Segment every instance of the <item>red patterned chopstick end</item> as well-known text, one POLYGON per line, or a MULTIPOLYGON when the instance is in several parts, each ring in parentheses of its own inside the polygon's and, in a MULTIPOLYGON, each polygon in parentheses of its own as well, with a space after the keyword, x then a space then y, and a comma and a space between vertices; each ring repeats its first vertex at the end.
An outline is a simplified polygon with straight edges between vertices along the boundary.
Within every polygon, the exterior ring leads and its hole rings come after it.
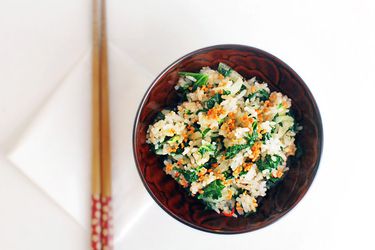
POLYGON ((109 197, 103 196, 101 202, 102 200, 101 219, 101 229, 102 227, 101 235, 101 239, 103 250, 110 250, 112 249, 113 231, 112 233, 113 228, 112 219, 113 219, 112 212, 112 201, 111 197, 109 197))
POLYGON ((91 225, 91 248, 94 250, 100 250, 101 248, 101 203, 99 195, 92 195, 91 214, 92 212, 91 225))

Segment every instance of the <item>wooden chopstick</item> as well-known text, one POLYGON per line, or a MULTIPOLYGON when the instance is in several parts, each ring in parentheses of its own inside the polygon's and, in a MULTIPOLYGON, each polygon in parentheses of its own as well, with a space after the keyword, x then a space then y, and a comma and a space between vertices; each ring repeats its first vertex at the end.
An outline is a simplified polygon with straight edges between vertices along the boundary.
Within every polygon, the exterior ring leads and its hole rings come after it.
POLYGON ((101 216, 102 222, 102 234, 101 241, 104 250, 110 249, 112 242, 112 207, 111 203, 112 199, 111 176, 110 131, 109 102, 109 93, 108 70, 107 40, 106 17, 106 0, 102 0, 101 15, 101 20, 100 67, 100 126, 101 164, 100 162, 101 170, 101 185, 102 207, 102 212, 101 216))
POLYGON ((109 113, 109 98, 108 75, 107 41, 106 34, 106 4, 105 0, 93 0, 93 76, 93 121, 92 125, 93 129, 93 133, 92 171, 92 238, 91 246, 93 250, 101 249, 106 250, 112 248, 112 235, 111 176, 110 134, 109 113))
POLYGON ((100 43, 99 7, 98 0, 93 0, 93 36, 92 65, 92 189, 91 226, 91 249, 101 249, 101 202, 100 198, 101 192, 101 176, 100 161, 101 163, 100 154, 100 116, 100 43))
POLYGON ((111 196, 111 168, 110 145, 110 140, 109 107, 109 97, 108 74, 108 67, 107 48, 106 27, 106 23, 105 19, 106 15, 105 0, 102 0, 103 3, 102 8, 102 23, 101 43, 100 58, 101 56, 100 65, 100 103, 101 101, 100 110, 100 121, 101 143, 101 178, 102 194, 105 196, 111 196))

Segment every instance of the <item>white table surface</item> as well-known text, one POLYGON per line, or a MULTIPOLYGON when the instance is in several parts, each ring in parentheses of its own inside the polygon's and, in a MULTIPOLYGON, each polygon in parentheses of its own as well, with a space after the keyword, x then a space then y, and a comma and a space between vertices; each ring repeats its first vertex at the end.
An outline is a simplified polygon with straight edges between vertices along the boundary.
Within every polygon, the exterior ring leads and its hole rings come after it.
MULTIPOLYGON (((152 79, 171 62, 190 51, 209 45, 224 43, 246 44, 268 51, 288 63, 305 81, 314 95, 321 111, 324 128, 324 151, 319 171, 313 184, 306 196, 289 214, 269 227, 247 234, 226 236, 209 234, 192 229, 178 222, 164 212, 153 202, 116 242, 115 249, 251 249, 375 249, 373 237, 375 219, 374 186, 375 166, 373 158, 374 97, 371 91, 375 91, 375 4, 372 0, 324 1, 291 1, 233 0, 197 1, 108 0, 108 12, 111 90, 112 104, 126 105, 132 121, 139 102, 150 81, 134 87, 123 65, 135 65, 146 79, 152 79)), ((74 0, 54 1, 0 0, 0 153, 0 249, 8 250, 29 249, 88 249, 89 236, 86 230, 36 183, 32 181, 9 161, 7 152, 70 69, 90 50, 90 12, 91 2, 87 0, 74 0)), ((127 141, 131 139, 131 121, 122 128, 116 128, 127 141)), ((131 146, 125 148, 127 155, 131 155, 131 146)), ((114 117, 114 121, 122 119, 114 117)))

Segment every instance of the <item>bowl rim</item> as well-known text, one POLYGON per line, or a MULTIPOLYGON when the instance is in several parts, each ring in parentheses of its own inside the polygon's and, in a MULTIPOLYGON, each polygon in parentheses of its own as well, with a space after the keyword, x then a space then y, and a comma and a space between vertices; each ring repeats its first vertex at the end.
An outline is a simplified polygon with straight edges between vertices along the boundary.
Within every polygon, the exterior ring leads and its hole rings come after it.
POLYGON ((277 57, 265 51, 252 46, 237 44, 218 44, 201 48, 188 53, 182 56, 173 62, 159 73, 147 89, 138 107, 134 122, 132 134, 132 141, 133 155, 138 174, 145 188, 153 199, 165 212, 178 221, 192 228, 209 233, 227 235, 247 233, 253 231, 265 228, 266 227, 281 219, 299 204, 310 188, 316 176, 320 163, 322 155, 324 138, 323 133, 323 126, 320 111, 313 95, 308 87, 301 77, 287 64, 277 57), (140 115, 148 98, 151 91, 163 76, 172 68, 188 57, 217 49, 248 50, 259 52, 273 59, 290 71, 294 75, 305 90, 311 97, 311 101, 316 113, 317 129, 318 133, 318 157, 312 172, 312 177, 308 182, 307 188, 299 194, 298 199, 287 209, 274 219, 268 221, 261 226, 256 228, 236 231, 216 230, 210 229, 197 225, 185 220, 172 212, 161 202, 158 199, 151 190, 139 168, 140 165, 136 151, 136 147, 137 135, 136 131, 138 127, 140 115))

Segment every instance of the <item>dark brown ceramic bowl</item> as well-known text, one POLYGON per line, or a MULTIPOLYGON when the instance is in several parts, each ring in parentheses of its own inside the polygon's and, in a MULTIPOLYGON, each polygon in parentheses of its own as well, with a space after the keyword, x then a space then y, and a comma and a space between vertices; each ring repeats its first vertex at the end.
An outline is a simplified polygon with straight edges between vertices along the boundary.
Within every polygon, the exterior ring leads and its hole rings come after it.
POLYGON ((179 59, 166 68, 154 81, 147 91, 140 105, 135 122, 133 136, 133 146, 135 159, 138 170, 145 187, 153 198, 165 211, 178 220, 194 228, 210 232, 228 234, 249 232, 266 226, 276 221, 293 208, 304 196, 311 184, 317 171, 322 150, 323 140, 322 122, 317 105, 309 89, 300 77, 286 64, 271 54, 255 48, 241 45, 219 45, 201 49, 188 54, 179 59), (292 99, 292 105, 297 121, 303 126, 303 130, 298 134, 296 141, 303 153, 301 157, 288 161, 289 170, 282 182, 268 191, 266 196, 259 203, 258 211, 249 217, 229 218, 210 210, 206 210, 200 201, 188 196, 187 192, 180 187, 172 178, 164 173, 162 168, 163 164, 146 143, 146 131, 158 112, 164 108, 176 106, 178 99, 174 87, 178 79, 178 71, 198 72, 204 65, 216 69, 220 61, 229 65, 247 79, 255 76, 268 83, 271 89, 282 92, 292 99))

